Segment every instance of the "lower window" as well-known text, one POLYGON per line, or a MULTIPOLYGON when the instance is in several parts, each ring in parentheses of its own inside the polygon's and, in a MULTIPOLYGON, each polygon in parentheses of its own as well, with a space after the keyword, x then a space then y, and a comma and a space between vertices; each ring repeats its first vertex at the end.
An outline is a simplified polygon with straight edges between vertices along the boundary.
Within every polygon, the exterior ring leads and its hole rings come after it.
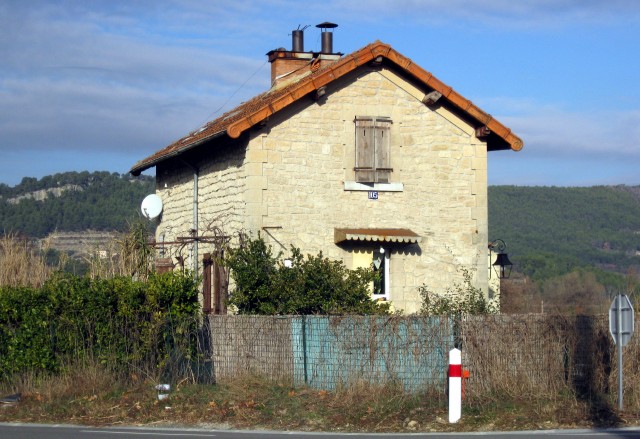
POLYGON ((390 300, 389 294, 390 290, 390 250, 381 246, 373 250, 365 250, 353 253, 353 259, 352 268, 372 268, 378 275, 371 288, 372 300, 390 300))

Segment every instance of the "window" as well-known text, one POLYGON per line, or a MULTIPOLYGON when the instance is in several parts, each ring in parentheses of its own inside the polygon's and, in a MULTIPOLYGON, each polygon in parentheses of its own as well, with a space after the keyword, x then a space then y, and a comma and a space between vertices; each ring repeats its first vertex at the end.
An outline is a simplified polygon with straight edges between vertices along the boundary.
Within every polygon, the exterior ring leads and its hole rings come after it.
POLYGON ((378 278, 374 281, 372 298, 375 300, 389 300, 389 261, 390 252, 382 247, 380 249, 373 252, 373 269, 378 274, 378 278))
POLYGON ((377 278, 371 285, 371 298, 374 300, 390 300, 390 250, 381 247, 378 249, 362 249, 353 252, 352 269, 363 268, 373 269, 377 274, 377 278))
POLYGON ((355 120, 356 130, 355 142, 356 148, 355 172, 356 182, 363 183, 389 183, 391 170, 390 161, 390 128, 392 121, 386 117, 363 117, 357 116, 355 120))

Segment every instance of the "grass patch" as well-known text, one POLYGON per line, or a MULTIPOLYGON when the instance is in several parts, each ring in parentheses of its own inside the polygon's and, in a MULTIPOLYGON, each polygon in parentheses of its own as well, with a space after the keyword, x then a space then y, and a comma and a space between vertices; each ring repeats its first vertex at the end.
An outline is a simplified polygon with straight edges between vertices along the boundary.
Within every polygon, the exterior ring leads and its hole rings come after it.
MULTIPOLYGON (((187 425, 219 428, 293 430, 305 431, 402 432, 436 432, 548 429, 567 427, 597 427, 591 415, 594 408, 570 395, 558 396, 547 400, 492 397, 465 401, 461 422, 449 425, 446 398, 440 394, 408 394, 394 386, 375 386, 359 383, 332 391, 293 387, 286 383, 274 383, 257 376, 247 376, 219 385, 206 385, 183 382, 174 384, 168 400, 158 401, 154 382, 133 377, 124 378, 115 376, 100 365, 69 369, 57 376, 22 376, 11 384, 0 384, 0 395, 21 391, 24 398, 17 404, 0 406, 0 422, 73 423, 87 425, 187 425)), ((617 426, 640 424, 639 416, 622 413, 617 415, 617 426)))

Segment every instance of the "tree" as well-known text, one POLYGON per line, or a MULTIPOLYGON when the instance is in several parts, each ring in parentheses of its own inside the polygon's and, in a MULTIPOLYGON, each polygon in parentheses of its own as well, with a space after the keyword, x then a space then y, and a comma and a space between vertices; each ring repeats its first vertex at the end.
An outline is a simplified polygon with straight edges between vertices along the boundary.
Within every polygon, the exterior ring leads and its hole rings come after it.
POLYGON ((277 299, 271 295, 271 285, 276 275, 277 267, 277 258, 273 256, 271 247, 266 245, 265 241, 260 238, 253 240, 242 237, 240 247, 236 249, 230 249, 227 253, 225 263, 231 270, 231 276, 235 283, 235 289, 228 304, 235 306, 240 314, 277 314, 277 308, 274 304, 277 299))
POLYGON ((285 265, 281 260, 282 254, 274 255, 271 249, 259 235, 257 239, 243 238, 240 247, 228 251, 225 263, 230 269, 236 287, 229 298, 229 305, 234 306, 240 314, 281 315, 308 315, 312 314, 333 315, 355 314, 364 315, 388 313, 390 306, 385 303, 378 303, 371 300, 370 291, 376 275, 372 269, 349 270, 341 261, 333 261, 323 256, 321 252, 316 256, 308 255, 304 258, 298 248, 291 247, 291 266, 285 265))
POLYGON ((542 294, 547 312, 563 314, 593 314, 606 313, 610 303, 605 287, 598 282, 594 273, 579 269, 577 269, 569 273, 545 281, 542 285, 542 294))
POLYGON ((79 231, 88 229, 125 231, 129 221, 139 216, 139 204, 143 197, 154 190, 154 178, 144 176, 134 179, 130 176, 101 172, 85 173, 70 172, 44 177, 39 181, 34 178, 25 177, 20 185, 13 188, 0 188, 0 233, 21 232, 33 237, 43 237, 55 230, 62 231, 79 231), (35 189, 45 189, 49 193, 43 201, 37 201, 30 197, 35 189), (17 202, 9 202, 8 198, 14 198, 20 196, 27 196, 17 202), (64 189, 61 193, 51 189, 64 189))

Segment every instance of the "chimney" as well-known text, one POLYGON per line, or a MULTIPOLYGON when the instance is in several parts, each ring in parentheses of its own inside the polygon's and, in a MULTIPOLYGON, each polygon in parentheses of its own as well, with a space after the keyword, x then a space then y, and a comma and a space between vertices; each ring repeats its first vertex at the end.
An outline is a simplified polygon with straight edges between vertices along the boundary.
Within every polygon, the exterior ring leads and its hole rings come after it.
POLYGON ((292 50, 288 51, 284 48, 278 48, 267 53, 268 59, 271 64, 271 83, 272 87, 282 82, 298 76, 308 71, 307 67, 313 59, 313 54, 310 52, 304 52, 304 31, 308 26, 292 31, 292 50))
POLYGON ((315 26, 321 29, 321 43, 322 41, 321 50, 322 54, 333 54, 333 31, 331 30, 339 26, 336 23, 324 22, 315 26))
POLYGON ((267 53, 268 59, 271 64, 271 83, 272 87, 279 85, 299 77, 324 66, 327 62, 332 62, 340 58, 342 54, 338 53, 336 54, 332 53, 333 33, 327 29, 334 29, 338 25, 327 22, 315 26, 322 30, 322 47, 321 52, 304 52, 304 30, 310 26, 305 26, 292 31, 292 50, 288 51, 284 48, 278 48, 267 53))
POLYGON ((292 51, 295 52, 304 52, 304 30, 306 27, 305 28, 292 31, 292 51))

